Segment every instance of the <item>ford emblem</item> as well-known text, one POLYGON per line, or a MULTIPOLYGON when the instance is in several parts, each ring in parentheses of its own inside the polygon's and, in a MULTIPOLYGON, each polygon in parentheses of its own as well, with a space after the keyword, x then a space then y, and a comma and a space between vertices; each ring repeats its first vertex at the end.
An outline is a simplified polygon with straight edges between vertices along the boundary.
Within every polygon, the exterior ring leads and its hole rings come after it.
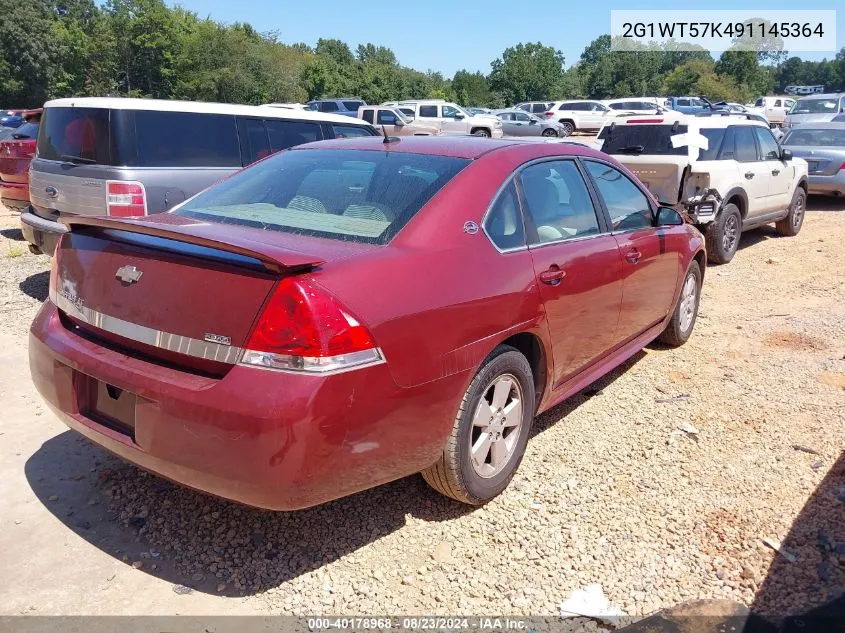
POLYGON ((58 195, 58 191, 55 187, 51 186, 47 186, 45 189, 45 193, 51 198, 56 198, 58 195))

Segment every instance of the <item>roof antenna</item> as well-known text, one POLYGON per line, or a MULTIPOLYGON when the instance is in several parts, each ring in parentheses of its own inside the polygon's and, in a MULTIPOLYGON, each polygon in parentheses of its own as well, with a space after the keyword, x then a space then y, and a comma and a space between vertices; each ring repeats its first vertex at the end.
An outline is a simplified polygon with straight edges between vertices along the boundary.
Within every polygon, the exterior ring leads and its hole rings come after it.
POLYGON ((383 133, 384 138, 382 142, 384 143, 382 144, 389 144, 394 142, 398 142, 400 139, 397 137, 392 137, 387 135, 386 130, 384 125, 380 125, 383 133))

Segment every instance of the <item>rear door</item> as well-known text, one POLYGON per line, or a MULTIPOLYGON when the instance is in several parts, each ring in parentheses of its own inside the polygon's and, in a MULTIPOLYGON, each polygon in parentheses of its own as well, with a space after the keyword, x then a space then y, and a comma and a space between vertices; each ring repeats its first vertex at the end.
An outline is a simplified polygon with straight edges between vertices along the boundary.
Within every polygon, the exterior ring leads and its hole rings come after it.
POLYGON ((595 205, 580 168, 574 159, 541 162, 527 167, 520 173, 519 182, 524 202, 526 233, 541 296, 546 311, 554 362, 554 385, 558 386, 611 349, 617 339, 617 324, 622 296, 622 263, 616 242, 595 205))
POLYGON ((609 217, 612 234, 618 245, 621 257, 623 294, 617 336, 619 342, 633 338, 661 321, 671 309, 680 272, 679 257, 682 247, 678 242, 688 239, 685 226, 673 227, 654 227, 653 205, 646 193, 625 174, 610 164, 590 159, 583 162, 609 217))

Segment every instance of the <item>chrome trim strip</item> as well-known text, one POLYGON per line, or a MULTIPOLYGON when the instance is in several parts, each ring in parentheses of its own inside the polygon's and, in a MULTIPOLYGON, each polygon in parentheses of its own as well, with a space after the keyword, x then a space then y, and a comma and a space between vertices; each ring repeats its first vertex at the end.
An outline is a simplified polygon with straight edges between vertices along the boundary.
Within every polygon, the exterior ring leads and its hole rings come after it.
POLYGON ((243 352, 240 347, 222 345, 162 331, 136 324, 105 314, 75 303, 51 289, 50 300, 60 309, 69 315, 87 324, 110 333, 141 343, 169 351, 208 360, 235 365, 243 352))

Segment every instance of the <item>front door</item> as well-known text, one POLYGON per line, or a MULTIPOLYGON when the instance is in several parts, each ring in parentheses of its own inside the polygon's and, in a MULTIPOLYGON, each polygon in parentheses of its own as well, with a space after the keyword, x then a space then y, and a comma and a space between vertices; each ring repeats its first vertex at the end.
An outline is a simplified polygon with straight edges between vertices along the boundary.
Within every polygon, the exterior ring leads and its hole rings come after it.
POLYGON ((617 341, 617 324, 622 296, 621 272, 622 268, 618 247, 594 204, 577 163, 573 160, 562 159, 534 164, 524 169, 519 178, 524 200, 527 237, 541 296, 546 312, 554 364, 554 382, 555 388, 611 349, 617 341))
POLYGON ((770 199, 769 208, 776 210, 786 209, 791 202, 792 194, 791 188, 793 181, 793 166, 780 158, 780 148, 769 128, 759 127, 753 127, 757 139, 759 148, 759 156, 766 166, 768 173, 768 195, 770 199))
POLYGON ((405 134, 404 130, 404 126, 397 126, 398 117, 394 111, 390 109, 384 109, 380 108, 377 110, 376 125, 379 130, 384 127, 385 132, 389 135, 400 135, 405 134))
POLYGON ((438 106, 442 108, 441 113, 441 120, 445 129, 454 133, 469 133, 469 123, 466 119, 465 115, 459 110, 453 106, 448 105, 438 106))
POLYGON ((752 218, 767 213, 773 206, 769 197, 769 187, 770 169, 766 162, 760 160, 753 126, 744 125, 730 127, 735 145, 734 154, 738 170, 737 179, 742 184, 747 196, 747 218, 752 218))
POLYGON ((608 212, 613 235, 618 244, 621 258, 623 295, 617 337, 620 342, 635 337, 664 319, 672 308, 680 271, 679 253, 684 252, 675 241, 688 239, 685 226, 655 228, 652 207, 647 194, 622 172, 609 164, 585 159, 584 164, 608 212))

